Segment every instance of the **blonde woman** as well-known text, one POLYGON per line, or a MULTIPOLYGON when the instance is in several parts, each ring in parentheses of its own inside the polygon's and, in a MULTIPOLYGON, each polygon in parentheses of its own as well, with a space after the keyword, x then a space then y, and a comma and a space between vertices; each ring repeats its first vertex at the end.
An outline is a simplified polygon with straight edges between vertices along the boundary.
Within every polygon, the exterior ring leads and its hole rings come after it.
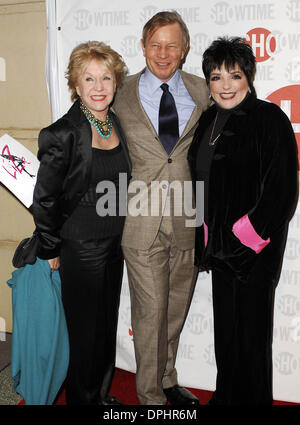
POLYGON ((121 188, 118 184, 120 173, 126 176, 130 173, 131 165, 124 136, 118 118, 109 108, 117 88, 121 85, 126 72, 126 67, 120 55, 103 43, 94 41, 77 45, 71 54, 66 74, 73 104, 67 113, 57 121, 40 132, 38 157, 40 164, 34 195, 33 212, 39 244, 37 256, 49 261, 51 270, 59 269, 62 286, 62 297, 68 328, 70 347, 70 362, 66 385, 66 403, 71 405, 84 404, 117 405, 121 403, 109 394, 115 364, 116 334, 120 292, 123 270, 123 260, 120 242, 125 217, 120 214, 118 200, 121 188), (96 190, 98 183, 109 181, 116 188, 113 213, 105 215, 105 207, 102 215, 96 207, 103 194, 96 190))

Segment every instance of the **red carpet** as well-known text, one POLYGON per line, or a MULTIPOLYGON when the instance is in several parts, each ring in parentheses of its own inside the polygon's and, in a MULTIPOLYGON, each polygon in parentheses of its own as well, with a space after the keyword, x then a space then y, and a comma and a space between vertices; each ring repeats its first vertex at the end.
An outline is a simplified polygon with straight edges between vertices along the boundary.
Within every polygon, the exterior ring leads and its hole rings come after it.
MULTIPOLYGON (((111 389, 109 394, 113 395, 125 405, 140 405, 136 394, 135 374, 120 369, 116 369, 111 389)), ((201 403, 204 404, 211 398, 212 393, 208 391, 190 389, 200 400, 201 403)), ((65 404, 64 390, 58 396, 55 404, 65 404)))
MULTIPOLYGON (((110 393, 118 399, 125 405, 140 405, 136 394, 135 378, 135 374, 120 369, 116 369, 115 375, 113 381, 110 393)), ((210 391, 188 388, 192 393, 197 396, 201 404, 206 404, 212 396, 212 392, 210 391)), ((65 394, 63 388, 58 395, 55 404, 58 405, 65 405, 65 394)), ((281 401, 274 401, 274 405, 297 405, 297 403, 293 403, 281 401)), ((22 402, 18 404, 24 404, 24 400, 22 402)))

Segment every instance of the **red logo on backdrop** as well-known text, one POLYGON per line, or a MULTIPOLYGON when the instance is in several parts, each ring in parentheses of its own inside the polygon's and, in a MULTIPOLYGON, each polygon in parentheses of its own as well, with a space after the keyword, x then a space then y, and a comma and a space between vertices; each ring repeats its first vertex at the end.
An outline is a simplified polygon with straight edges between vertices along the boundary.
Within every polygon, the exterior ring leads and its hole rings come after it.
POLYGON ((248 31, 244 40, 247 43, 251 46, 253 51, 256 58, 256 62, 262 62, 268 60, 272 55, 275 51, 276 47, 276 40, 274 36, 270 31, 264 28, 255 28, 249 31, 248 31))
MULTIPOLYGON (((131 329, 129 328, 128 332, 131 338, 133 335, 133 333, 131 329)), ((132 337, 132 342, 134 340, 132 337)))
POLYGON ((300 84, 292 85, 283 87, 277 90, 267 97, 267 101, 268 100, 276 104, 286 113, 292 124, 297 142, 298 150, 298 160, 300 165, 300 84))

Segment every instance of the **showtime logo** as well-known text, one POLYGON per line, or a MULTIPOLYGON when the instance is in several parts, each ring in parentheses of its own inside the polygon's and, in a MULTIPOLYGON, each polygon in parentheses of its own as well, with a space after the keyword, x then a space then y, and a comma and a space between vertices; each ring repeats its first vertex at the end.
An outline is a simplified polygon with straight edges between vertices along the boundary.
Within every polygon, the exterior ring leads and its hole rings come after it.
POLYGON ((300 84, 295 84, 297 85, 292 85, 283 87, 277 90, 268 96, 267 100, 278 105, 286 114, 290 120, 294 131, 297 143, 298 149, 298 160, 300 164, 300 101, 300 84))
POLYGON ((278 300, 277 307, 278 305, 278 309, 283 315, 290 316, 294 316, 300 312, 300 299, 297 297, 291 294, 286 294, 281 296, 278 300))
POLYGON ((140 22, 144 23, 145 22, 149 20, 157 11, 157 7, 150 5, 143 8, 140 13, 140 22))
POLYGON ((276 47, 276 39, 274 35, 268 30, 264 28, 255 28, 247 32, 244 41, 250 45, 256 58, 256 62, 263 62, 267 60, 274 54, 276 47))
POLYGON ((121 53, 125 56, 129 58, 136 57, 138 54, 140 50, 140 40, 135 36, 128 35, 122 40, 121 45, 121 53))
POLYGON ((280 374, 285 375, 299 374, 300 364, 300 357, 295 357, 292 353, 288 352, 280 352, 275 356, 274 361, 274 365, 280 374))
POLYGON ((287 15, 291 21, 298 22, 300 22, 300 0, 290 0, 289 4, 287 6, 287 15))
POLYGON ((225 25, 232 21, 236 22, 237 21, 248 21, 252 20, 257 22, 265 20, 275 20, 275 6, 274 2, 270 3, 264 3, 260 2, 260 4, 246 3, 238 2, 234 4, 233 0, 229 2, 222 1, 215 4, 211 11, 211 19, 218 25, 225 25))

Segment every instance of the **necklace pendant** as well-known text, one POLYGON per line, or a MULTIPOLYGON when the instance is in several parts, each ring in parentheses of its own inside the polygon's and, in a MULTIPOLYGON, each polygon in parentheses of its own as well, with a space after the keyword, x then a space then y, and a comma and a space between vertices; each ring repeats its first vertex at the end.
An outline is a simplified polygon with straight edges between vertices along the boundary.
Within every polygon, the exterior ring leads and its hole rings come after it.
POLYGON ((214 139, 209 141, 209 146, 214 146, 216 142, 220 136, 220 132, 214 139))
POLYGON ((110 137, 112 132, 112 122, 111 119, 108 125, 108 130, 104 130, 100 127, 94 122, 92 120, 88 119, 88 120, 96 129, 101 138, 105 138, 106 139, 110 137))
POLYGON ((214 120, 213 126, 210 136, 208 144, 210 146, 214 146, 220 135, 220 133, 212 140, 216 124, 218 117, 218 113, 217 111, 216 116, 214 120))
POLYGON ((102 121, 96 118, 83 103, 81 100, 80 105, 80 107, 90 124, 94 126, 100 136, 101 137, 106 139, 109 138, 112 133, 112 130, 113 126, 112 121, 108 115, 107 116, 105 121, 102 121), (103 127, 107 124, 107 129, 106 131, 103 127))

